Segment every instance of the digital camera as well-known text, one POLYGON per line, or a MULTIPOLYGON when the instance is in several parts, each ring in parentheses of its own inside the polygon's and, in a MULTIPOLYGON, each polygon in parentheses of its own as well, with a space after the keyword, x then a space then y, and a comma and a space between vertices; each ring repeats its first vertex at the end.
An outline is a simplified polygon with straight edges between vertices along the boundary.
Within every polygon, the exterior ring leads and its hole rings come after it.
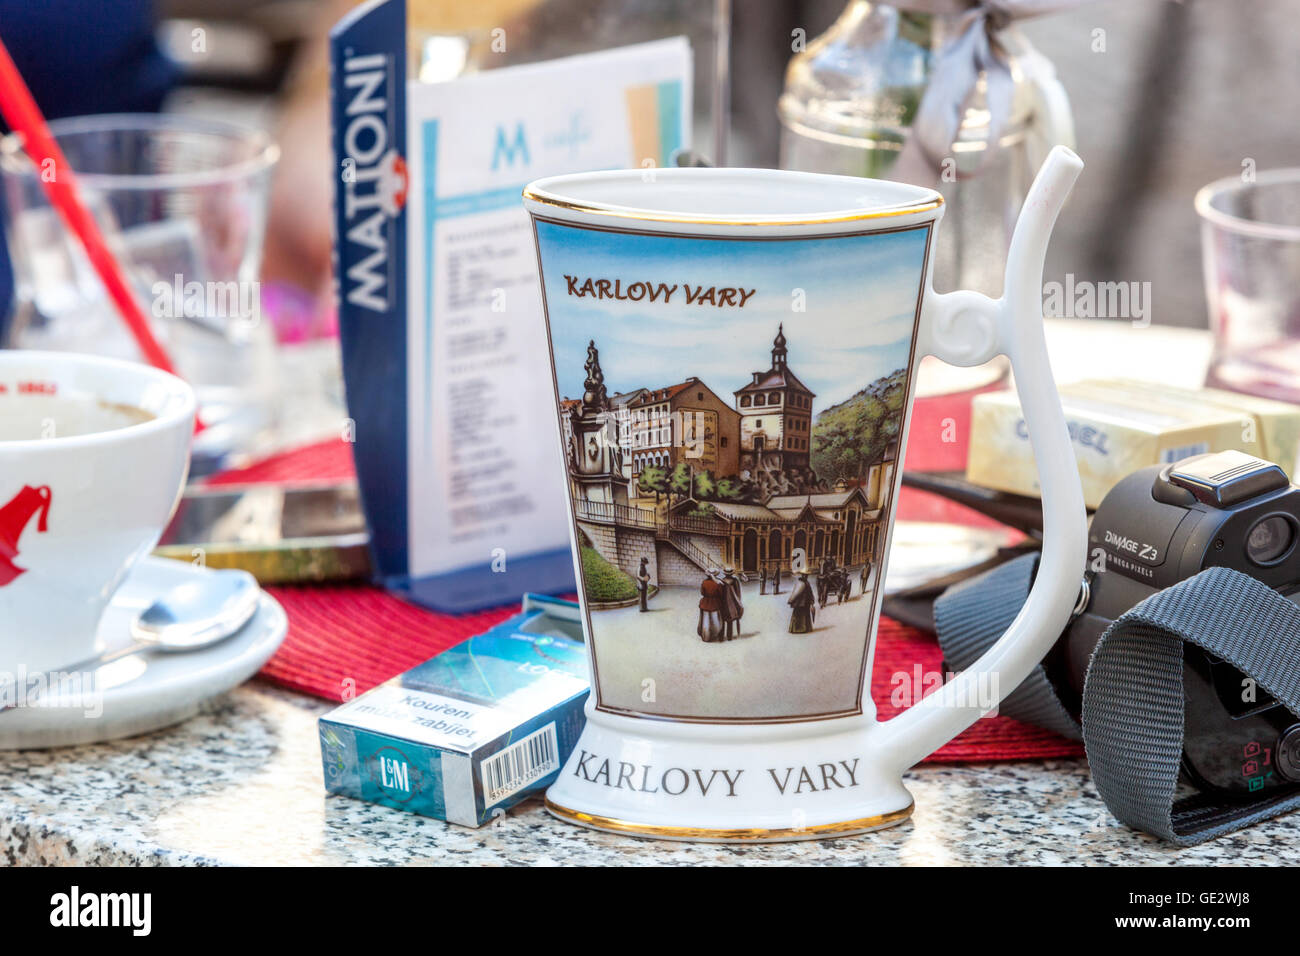
MULTIPOLYGON (((1300 604, 1300 491, 1278 466, 1235 450, 1187 458, 1170 465, 1146 467, 1124 478, 1107 494, 1092 519, 1089 532, 1089 562, 1080 609, 1045 663, 1050 678, 1077 719, 1088 662, 1103 632, 1115 619, 1149 596, 1211 567, 1226 567, 1247 574, 1300 604)), ((1300 784, 1300 723, 1286 708, 1231 665, 1193 645, 1184 644, 1185 732, 1183 763, 1187 775, 1200 789, 1245 796, 1300 784)))

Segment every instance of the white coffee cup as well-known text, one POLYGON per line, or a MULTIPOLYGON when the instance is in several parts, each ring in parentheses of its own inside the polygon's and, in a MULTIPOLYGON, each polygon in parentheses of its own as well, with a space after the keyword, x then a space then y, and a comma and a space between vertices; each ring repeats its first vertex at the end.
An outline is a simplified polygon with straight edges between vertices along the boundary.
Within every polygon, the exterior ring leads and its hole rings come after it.
POLYGON ((134 564, 152 550, 178 502, 187 476, 195 412, 194 391, 179 378, 147 366, 79 354, 0 350, 0 675, 55 669, 87 657, 97 651, 97 628, 105 607, 134 564))

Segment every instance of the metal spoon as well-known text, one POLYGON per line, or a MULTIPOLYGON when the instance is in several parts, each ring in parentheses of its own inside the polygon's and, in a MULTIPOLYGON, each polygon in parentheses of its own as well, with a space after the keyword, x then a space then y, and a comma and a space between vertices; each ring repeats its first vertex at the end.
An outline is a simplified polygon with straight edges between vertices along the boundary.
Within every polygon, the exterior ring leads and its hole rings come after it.
MULTIPOLYGON (((132 643, 43 674, 27 675, 28 685, 54 687, 69 675, 91 672, 106 664, 137 653, 150 651, 185 652, 205 648, 232 636, 245 626, 257 610, 261 592, 256 580, 250 573, 240 570, 217 570, 174 587, 139 614, 131 625, 132 643)), ((30 703, 32 695, 14 696, 14 703, 0 708, 0 713, 30 703)))
POLYGON ((236 633, 249 621, 257 609, 261 592, 256 579, 247 571, 231 569, 215 571, 174 587, 140 614, 132 624, 131 633, 138 645, 137 650, 146 646, 165 651, 188 651, 208 646, 236 633))

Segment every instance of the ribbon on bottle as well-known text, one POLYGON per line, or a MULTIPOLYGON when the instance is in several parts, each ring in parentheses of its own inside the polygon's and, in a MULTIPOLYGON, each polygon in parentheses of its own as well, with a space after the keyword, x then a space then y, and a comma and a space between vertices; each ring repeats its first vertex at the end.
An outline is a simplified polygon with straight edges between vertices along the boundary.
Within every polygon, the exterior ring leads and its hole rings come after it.
POLYGON ((987 154, 994 153, 1011 112, 1015 85, 1010 66, 1010 56, 997 35, 1014 21, 1055 13, 1079 6, 1089 0, 897 0, 893 5, 902 10, 954 19, 956 31, 937 51, 931 73, 912 125, 911 133, 891 177, 915 182, 938 171, 957 138, 967 105, 982 73, 986 80, 985 96, 989 114, 987 154))

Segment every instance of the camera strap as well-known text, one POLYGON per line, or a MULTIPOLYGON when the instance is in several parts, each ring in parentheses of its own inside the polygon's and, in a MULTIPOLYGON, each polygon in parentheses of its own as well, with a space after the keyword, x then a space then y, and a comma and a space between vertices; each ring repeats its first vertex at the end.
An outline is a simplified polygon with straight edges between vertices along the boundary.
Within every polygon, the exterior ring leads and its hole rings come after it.
MULTIPOLYGON (((935 600, 933 607, 935 630, 949 671, 967 670, 1006 631, 1026 601, 1037 570, 1039 553, 1033 552, 1018 557, 950 588, 935 600)), ((1082 740, 1080 727, 1060 700, 1041 662, 1021 684, 1003 699, 998 708, 999 713, 1058 733, 1070 739, 1082 740)))
MULTIPOLYGON (((1102 636, 1089 665, 1082 702, 1082 734, 1094 782, 1109 810, 1123 823, 1187 847, 1300 807, 1300 793, 1293 790, 1248 802, 1199 793, 1179 798, 1176 793, 1184 743, 1183 642, 1192 643, 1224 660, 1267 691, 1300 720, 1300 608, 1256 579, 1226 568, 1211 568, 1145 599, 1114 622, 1102 636)), ((964 667, 995 641, 1026 600, 1038 555, 1027 555, 949 591, 935 603, 936 630, 950 666, 964 667)), ((1077 740, 1079 734, 1041 666, 1003 702, 999 712, 1059 731, 1062 715, 1077 740)))

